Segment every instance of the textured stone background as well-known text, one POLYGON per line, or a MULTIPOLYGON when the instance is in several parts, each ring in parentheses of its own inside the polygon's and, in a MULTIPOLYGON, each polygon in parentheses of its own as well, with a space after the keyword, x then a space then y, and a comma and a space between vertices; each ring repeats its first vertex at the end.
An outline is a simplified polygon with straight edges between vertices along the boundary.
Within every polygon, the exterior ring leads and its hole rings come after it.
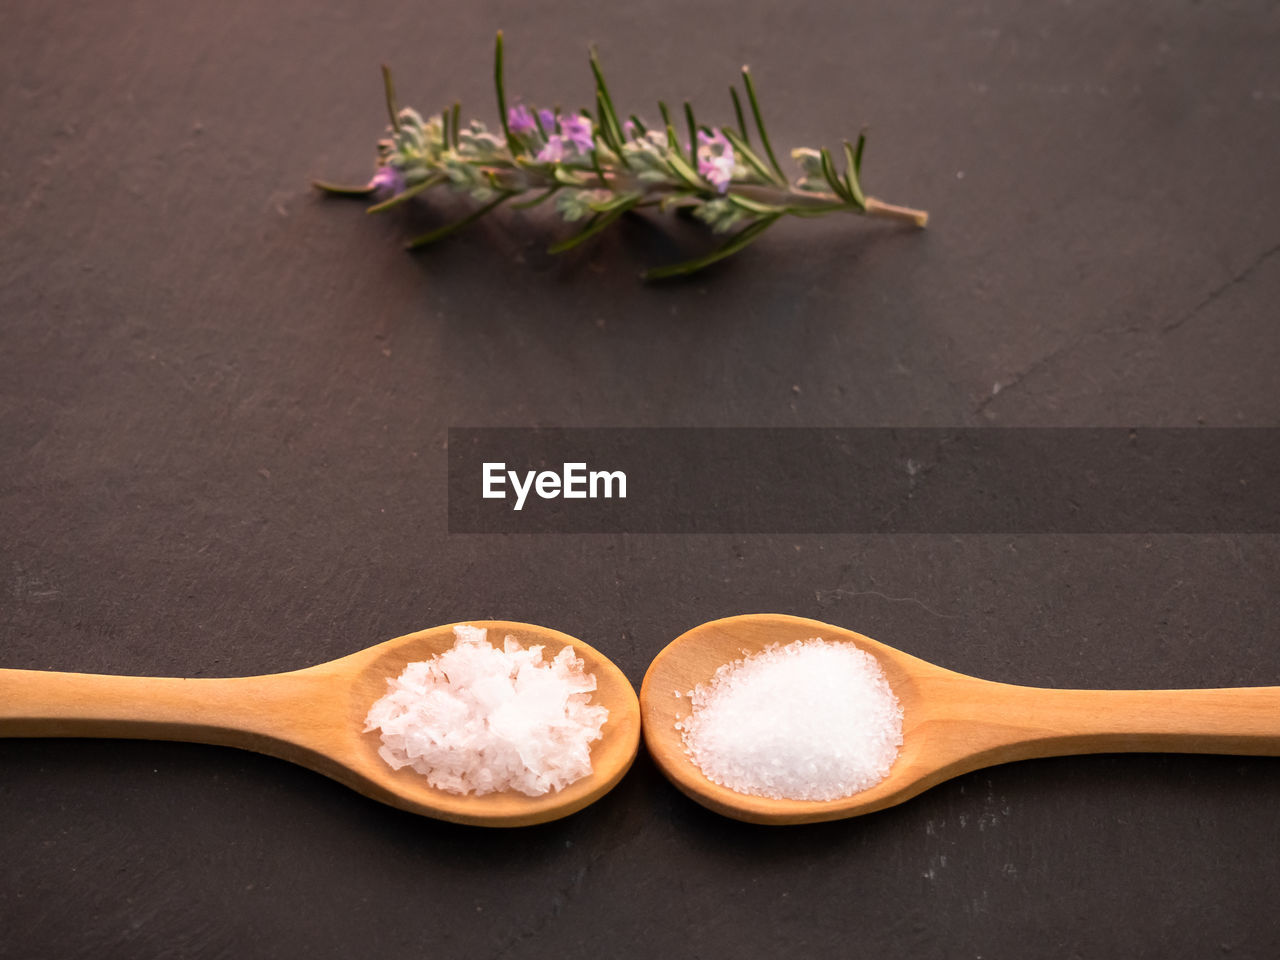
MULTIPOLYGON (((17 2, 0 8, 0 666, 178 676, 250 674, 303 667, 427 625, 490 616, 544 623, 590 640, 638 682, 652 656, 683 629, 718 616, 769 609, 835 621, 956 670, 1050 686, 1188 686, 1280 683, 1280 541, 1273 537, 1105 536, 448 536, 444 439, 448 426, 1278 425, 1280 272, 1280 10, 1272 3, 965 2, 520 4, 17 2), (834 219, 780 227, 736 261, 685 284, 642 287, 635 270, 696 248, 698 239, 655 220, 630 223, 561 262, 541 252, 556 227, 537 214, 499 216, 419 258, 399 249, 414 223, 440 222, 440 205, 381 219, 311 193, 308 178, 364 179, 383 123, 377 64, 394 65, 403 101, 433 111, 452 99, 493 120, 489 57, 495 28, 507 30, 509 86, 532 102, 588 100, 587 43, 598 43, 620 103, 652 116, 654 100, 694 98, 712 120, 741 62, 753 65, 777 144, 826 143, 871 126, 864 180, 872 194, 932 211, 927 233, 834 219)), ((1265 759, 1122 756, 1037 761, 968 775, 882 815, 801 829, 768 830, 724 820, 684 800, 643 757, 618 790, 576 817, 515 833, 467 829, 403 815, 284 762, 212 747, 134 742, 2 740, 0 752, 0 957, 800 957, 1275 956, 1280 762, 1265 759)))

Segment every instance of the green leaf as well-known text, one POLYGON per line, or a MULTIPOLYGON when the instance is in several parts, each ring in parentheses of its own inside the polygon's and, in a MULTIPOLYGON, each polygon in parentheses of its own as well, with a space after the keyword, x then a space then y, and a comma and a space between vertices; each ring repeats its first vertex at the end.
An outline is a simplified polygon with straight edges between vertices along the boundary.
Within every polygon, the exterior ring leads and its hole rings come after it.
POLYGON ((742 71, 745 87, 759 135, 766 154, 776 175, 776 181, 781 185, 786 185, 787 181, 774 153, 765 127, 752 80, 748 69, 745 65, 742 71))
POLYGON ((785 208, 787 215, 803 218, 817 218, 831 213, 848 210, 850 206, 842 201, 818 205, 792 205, 785 208))
POLYGON ((636 114, 630 114, 629 119, 634 126, 638 136, 644 136, 648 131, 645 125, 636 114))
POLYGON ((621 124, 609 93, 597 52, 592 48, 590 52, 590 65, 595 78, 602 125, 607 129, 609 139, 605 141, 617 153, 624 167, 629 166, 621 151, 621 146, 625 139, 623 133, 621 124))
POLYGON ((562 164, 556 164, 553 168, 551 175, 556 182, 564 186, 575 187, 584 187, 588 182, 576 176, 562 164))
POLYGON ((684 159, 682 154, 678 151, 669 153, 666 160, 669 167, 678 179, 684 181, 686 185, 700 192, 706 191, 708 187, 695 170, 684 159))
POLYGON ((639 197, 632 197, 628 203, 616 206, 606 212, 598 213, 589 220, 587 226, 577 234, 548 248, 548 253, 553 255, 562 253, 579 245, 604 230, 639 202, 639 197))
POLYGON ((600 214, 596 214, 588 219, 586 228, 568 239, 548 247, 547 252, 551 254, 558 254, 571 249, 599 231, 596 226, 604 217, 600 214))
POLYGON ((787 212, 787 208, 782 206, 760 202, 730 191, 725 198, 738 207, 757 216, 767 216, 780 215, 787 212))
POLYGON ((361 186, 349 185, 341 185, 319 180, 313 180, 312 185, 328 195, 354 197, 367 197, 375 192, 376 187, 368 185, 361 186))
POLYGON ((496 34, 495 57, 495 83, 499 116, 506 141, 509 149, 511 149, 512 138, 508 122, 505 93, 504 77, 503 34, 500 29, 496 34))
POLYGON ((749 134, 741 104, 736 88, 731 86, 730 91, 733 103, 738 130, 743 143, 749 143, 749 134))
POLYGON ((700 205, 704 202, 695 195, 689 192, 676 192, 664 195, 657 202, 660 211, 664 213, 671 209, 680 210, 684 208, 700 205))
POLYGON ((865 210, 865 198, 862 192, 857 174, 858 160, 854 147, 846 140, 843 144, 846 160, 846 166, 844 182, 850 196, 857 207, 865 210))
POLYGON ((553 186, 533 199, 516 203, 511 205, 511 209, 520 210, 526 210, 537 206, 550 199, 562 188, 560 184, 553 186))
POLYGON ((778 220, 781 215, 774 215, 754 222, 743 228, 719 248, 706 256, 675 264, 651 269, 641 274, 642 279, 649 281, 665 279, 692 274, 726 258, 740 251, 753 242, 778 220))
POLYGON ((600 141, 609 149, 613 149, 612 134, 611 129, 607 121, 607 114, 603 99, 597 88, 596 95, 596 107, 597 113, 594 117, 586 110, 581 111, 582 115, 592 122, 593 130, 593 139, 600 141))
POLYGON ((866 134, 865 129, 859 133, 854 155, 854 177, 860 179, 861 167, 864 148, 866 140, 866 134))
POLYGON ((599 88, 597 94, 597 107, 601 120, 596 129, 596 138, 602 141, 609 150, 617 155, 621 164, 625 168, 630 169, 630 166, 622 152, 622 142, 620 129, 616 129, 616 124, 611 123, 608 119, 611 108, 607 104, 599 88))
POLYGON ((632 208, 642 199, 641 195, 632 193, 624 193, 602 202, 589 204, 592 210, 598 213, 607 213, 620 207, 632 208))
POLYGON ((822 148, 820 152, 823 174, 835 194, 850 203, 854 202, 844 183, 837 173, 828 148, 822 148))
POLYGON ((450 112, 447 107, 441 114, 441 137, 442 149, 448 150, 451 144, 450 127, 450 112))
POLYGON ((399 114, 391 69, 384 63, 381 67, 386 105, 393 130, 398 133, 400 129, 399 114))
POLYGON ((735 155, 744 160, 760 177, 769 182, 776 182, 772 171, 766 166, 764 162, 733 129, 724 128, 722 131, 735 149, 735 155))
POLYGON ((447 179, 444 175, 435 175, 419 183, 409 187, 386 200, 368 207, 366 212, 370 214, 379 213, 397 206, 435 186, 447 179))
POLYGON ((607 189, 607 180, 601 164, 598 149, 593 149, 591 153, 591 157, 593 168, 600 182, 601 187, 607 189))
POLYGON ((406 245, 408 249, 416 249, 431 244, 452 234, 478 220, 490 212, 514 194, 503 193, 462 219, 417 237, 406 245))
POLYGON ((668 149, 674 153, 679 153, 680 151, 677 135, 674 128, 667 105, 663 101, 659 101, 659 106, 660 112, 663 118, 668 142, 668 149))
POLYGON ((457 150, 459 143, 460 119, 460 102, 455 101, 452 108, 451 124, 452 138, 452 147, 457 150))
POLYGON ((690 161, 696 170, 697 160, 697 127, 692 106, 688 101, 684 101, 684 110, 686 121, 688 128, 690 161))

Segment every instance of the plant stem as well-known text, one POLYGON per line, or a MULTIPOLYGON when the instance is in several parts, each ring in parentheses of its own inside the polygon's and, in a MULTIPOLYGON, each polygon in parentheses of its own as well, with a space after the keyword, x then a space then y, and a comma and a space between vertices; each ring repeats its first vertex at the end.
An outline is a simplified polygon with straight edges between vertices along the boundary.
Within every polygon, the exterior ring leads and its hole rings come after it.
MULTIPOLYGON (((845 199, 834 194, 799 190, 768 185, 735 182, 730 188, 732 193, 760 203, 789 208, 803 216, 845 210, 875 218, 899 221, 922 228, 927 225, 929 214, 925 211, 887 203, 867 197, 865 210, 859 210, 845 199)), ((623 171, 605 170, 600 173, 584 176, 574 186, 585 189, 602 189, 617 192, 636 192, 647 200, 668 194, 683 192, 688 186, 673 181, 645 184, 623 171)), ((512 179, 512 173, 508 168, 493 166, 485 169, 496 178, 502 189, 515 194, 556 186, 554 179, 540 184, 527 182, 518 186, 512 179)), ((525 177, 530 179, 531 171, 525 171, 525 177)), ((588 171, 576 171, 582 175, 588 171)))
MULTIPOLYGON (((742 195, 759 202, 794 208, 809 208, 826 211, 846 207, 852 212, 859 212, 838 196, 831 194, 735 183, 731 188, 733 192, 742 195)), ((866 198, 865 216, 908 222, 918 227, 926 226, 929 214, 925 211, 885 203, 873 198, 866 198)))
POLYGON ((866 216, 897 220, 907 222, 921 228, 926 227, 928 220, 928 212, 882 202, 868 196, 866 200, 866 216))

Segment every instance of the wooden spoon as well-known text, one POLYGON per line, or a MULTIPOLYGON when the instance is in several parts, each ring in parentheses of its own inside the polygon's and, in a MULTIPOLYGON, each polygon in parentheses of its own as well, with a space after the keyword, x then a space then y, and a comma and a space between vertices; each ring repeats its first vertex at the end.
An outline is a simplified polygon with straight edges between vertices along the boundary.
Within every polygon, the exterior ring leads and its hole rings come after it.
POLYGON ((525 646, 543 644, 548 659, 569 644, 598 682, 593 701, 610 711, 601 739, 591 746, 592 774, 558 791, 534 798, 512 791, 479 796, 450 794, 430 787, 425 777, 409 768, 395 771, 378 756, 379 732, 362 732, 369 707, 386 692, 388 679, 399 675, 408 663, 426 659, 453 646, 453 625, 441 626, 396 638, 331 662, 288 673, 239 678, 193 679, 110 676, 0 669, 0 737, 106 737, 188 741, 239 747, 301 764, 336 780, 369 797, 408 811, 453 822, 492 826, 521 826, 553 820, 573 813, 601 797, 623 777, 637 753, 640 731, 639 707, 633 687, 616 665, 584 642, 549 628, 508 621, 471 621, 471 625, 489 630, 489 641, 499 645, 508 634, 525 646))
POLYGON ((902 802, 943 781, 966 772, 1013 760, 1101 752, 1177 752, 1280 756, 1280 687, 1131 691, 1043 689, 987 681, 941 668, 842 627, 792 616, 763 614, 738 616, 709 622, 686 632, 659 653, 644 677, 640 698, 646 745, 662 770, 683 793, 712 810, 747 822, 781 824, 834 820, 873 812, 902 802), (777 800, 742 794, 709 781, 686 755, 675 722, 690 713, 690 702, 683 694, 711 678, 717 668, 773 643, 785 644, 817 637, 854 643, 878 659, 904 711, 903 746, 886 779, 861 793, 836 801, 777 800))

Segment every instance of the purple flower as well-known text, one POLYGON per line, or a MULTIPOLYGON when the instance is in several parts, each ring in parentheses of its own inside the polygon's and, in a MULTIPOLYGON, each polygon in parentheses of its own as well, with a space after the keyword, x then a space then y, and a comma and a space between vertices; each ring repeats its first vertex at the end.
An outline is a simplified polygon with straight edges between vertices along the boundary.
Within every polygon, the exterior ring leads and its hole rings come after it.
POLYGON ((538 111, 538 118, 544 130, 554 132, 556 128, 556 117, 553 111, 547 108, 543 108, 538 111))
POLYGON ((508 117, 508 125, 510 132, 518 136, 522 136, 533 133, 537 128, 533 114, 528 107, 522 104, 518 104, 509 110, 508 117))
POLYGON ((381 196, 397 195, 404 190, 406 185, 403 172, 390 165, 384 165, 379 167, 368 186, 381 196))
POLYGON ((558 134, 553 134, 537 155, 536 159, 540 162, 549 163, 559 163, 565 158, 565 139, 558 134))
MULTIPOLYGON (((560 162, 573 154, 588 155, 594 148, 591 120, 585 116, 575 115, 567 115, 559 118, 559 132, 552 133, 536 158, 540 162, 560 162)), ((556 118, 547 111, 542 111, 539 116, 554 130, 556 118), (542 117, 543 112, 547 113, 548 117, 542 117)))
POLYGON ((565 138, 572 143, 580 154, 586 154, 594 150, 593 129, 591 119, 581 115, 570 115, 561 118, 561 130, 565 138))
POLYGON ((624 139, 629 140, 635 139, 637 132, 637 127, 634 121, 630 120, 624 121, 623 128, 622 128, 624 139))
POLYGON ((734 152, 731 144, 719 129, 713 129, 711 137, 701 130, 698 134, 697 169, 699 174, 721 193, 726 193, 734 172, 734 152))

